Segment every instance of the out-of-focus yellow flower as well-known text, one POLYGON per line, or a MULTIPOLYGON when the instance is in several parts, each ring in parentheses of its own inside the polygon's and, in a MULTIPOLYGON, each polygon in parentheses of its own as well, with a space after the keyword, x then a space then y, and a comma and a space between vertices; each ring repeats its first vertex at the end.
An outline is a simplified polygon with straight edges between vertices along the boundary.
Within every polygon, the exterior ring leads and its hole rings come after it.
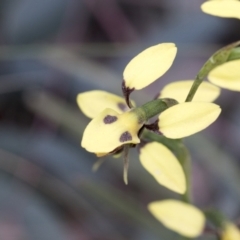
POLYGON ((130 89, 134 89, 138 90, 143 88, 147 86, 156 80, 164 74, 171 66, 175 58, 177 51, 177 49, 174 43, 163 43, 148 48, 140 53, 129 62, 125 69, 123 73, 123 78, 125 82, 125 86, 130 89))
POLYGON ((164 226, 180 234, 187 237, 195 237, 199 236, 202 232, 205 224, 205 217, 203 213, 197 208, 189 204, 176 200, 165 200, 163 201, 159 201, 153 202, 148 205, 148 208, 155 218, 159 220, 164 226))
POLYGON ((103 111, 88 124, 84 132, 81 145, 85 149, 90 152, 101 154, 107 153, 112 151, 118 147, 124 144, 136 144, 140 143, 140 138, 139 140, 138 133, 139 129, 143 126, 144 122, 140 122, 137 114, 133 111, 126 112, 122 114, 120 114, 115 111, 108 108, 103 111))
MULTIPOLYGON (((89 91, 81 93, 77 95, 77 102, 79 107, 86 116, 90 118, 94 118, 95 117, 100 113, 107 108, 110 108, 119 113, 122 113, 128 110, 129 110, 124 98, 108 92, 100 90, 92 90, 94 91, 89 91)), ((134 106, 135 104, 132 100, 132 105, 134 106)))
MULTIPOLYGON (((180 103, 184 103, 189 92, 194 81, 195 80, 182 80, 184 81, 173 82, 164 86, 159 95, 159 98, 172 98, 176 100, 180 103)), ((199 87, 193 99, 194 102, 212 102, 217 99, 217 98, 220 94, 220 88, 211 84, 207 82, 203 82, 199 87)))
POLYGON ((156 142, 152 142, 145 145, 140 149, 140 161, 145 169, 155 178, 158 183, 178 193, 183 194, 186 190, 186 182, 184 173, 182 168, 179 162, 172 152, 168 148, 161 144, 156 142))
POLYGON ((229 222, 225 223, 221 237, 221 240, 240 240, 240 231, 233 223, 229 222))
POLYGON ((215 68, 209 73, 208 78, 212 83, 224 88, 235 91, 240 91, 240 70, 239 72, 240 66, 240 60, 234 60, 225 63, 215 68))
POLYGON ((173 139, 182 138, 191 135, 200 131, 207 127, 216 120, 219 115, 221 111, 220 107, 217 105, 212 103, 196 102, 185 102, 171 107, 166 110, 159 115, 159 120, 158 124, 160 132, 167 137, 173 139))
POLYGON ((202 11, 208 14, 220 17, 229 18, 235 18, 240 19, 240 1, 238 0, 211 0, 202 4, 201 7, 202 11))

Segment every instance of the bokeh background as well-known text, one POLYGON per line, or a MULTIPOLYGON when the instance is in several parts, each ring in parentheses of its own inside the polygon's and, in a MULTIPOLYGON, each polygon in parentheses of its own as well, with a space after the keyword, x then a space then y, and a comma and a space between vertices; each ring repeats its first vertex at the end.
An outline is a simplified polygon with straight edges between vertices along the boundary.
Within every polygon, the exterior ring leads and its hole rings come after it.
MULTIPOLYGON (((132 95, 137 104, 141 104, 152 99, 165 84, 171 81, 193 79, 198 71, 211 54, 221 47, 240 39, 240 21, 232 19, 224 19, 206 15, 200 11, 201 0, 16 0, 0 0, 0 240, 131 240, 182 239, 178 235, 166 229, 149 214, 146 207, 150 201, 179 197, 175 194, 161 186, 140 166, 137 151, 133 150, 130 155, 129 185, 125 186, 122 179, 122 160, 109 157, 96 173, 91 172, 92 166, 97 159, 94 155, 81 149, 80 142, 83 131, 89 120, 79 110, 76 103, 76 94, 87 90, 100 89, 121 95, 122 71, 130 59, 146 47, 163 42, 175 42, 178 47, 178 55, 171 69, 161 79, 150 86, 132 95)), ((192 156, 193 182, 193 193, 195 205, 203 208, 213 206, 221 211, 232 220, 237 220, 240 215, 240 110, 239 105, 240 93, 223 90, 221 96, 216 102, 222 106, 223 111, 220 118, 211 127, 199 134, 186 138, 185 142, 192 156)), ((216 239, 210 235, 200 239, 216 239)))

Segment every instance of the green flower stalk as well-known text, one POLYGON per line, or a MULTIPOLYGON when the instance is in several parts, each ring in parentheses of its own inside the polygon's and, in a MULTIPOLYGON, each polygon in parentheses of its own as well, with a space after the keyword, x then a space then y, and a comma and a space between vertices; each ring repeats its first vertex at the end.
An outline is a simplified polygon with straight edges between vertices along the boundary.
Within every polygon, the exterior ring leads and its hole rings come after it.
POLYGON ((203 81, 213 69, 227 62, 227 61, 231 61, 231 56, 233 56, 234 48, 238 46, 240 43, 240 41, 236 41, 238 42, 235 42, 226 46, 219 50, 211 56, 203 66, 198 73, 192 86, 187 96, 186 101, 187 102, 193 101, 192 100, 198 89, 200 85, 203 81))

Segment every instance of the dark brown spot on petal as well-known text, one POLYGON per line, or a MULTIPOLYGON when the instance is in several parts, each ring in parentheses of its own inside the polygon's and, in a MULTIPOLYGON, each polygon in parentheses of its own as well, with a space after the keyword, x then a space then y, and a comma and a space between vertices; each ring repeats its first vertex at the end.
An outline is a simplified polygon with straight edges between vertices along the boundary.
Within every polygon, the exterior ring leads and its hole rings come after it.
POLYGON ((117 117, 115 116, 108 115, 103 119, 105 120, 103 120, 105 124, 110 124, 116 121, 117 121, 117 117))
POLYGON ((131 134, 127 131, 123 133, 120 137, 120 142, 124 142, 132 140, 132 138, 131 134))
POLYGON ((107 115, 103 120, 104 123, 106 124, 110 124, 117 121, 117 117, 115 116, 107 115))
POLYGON ((118 103, 117 105, 120 110, 125 111, 129 108, 128 107, 125 103, 118 103))

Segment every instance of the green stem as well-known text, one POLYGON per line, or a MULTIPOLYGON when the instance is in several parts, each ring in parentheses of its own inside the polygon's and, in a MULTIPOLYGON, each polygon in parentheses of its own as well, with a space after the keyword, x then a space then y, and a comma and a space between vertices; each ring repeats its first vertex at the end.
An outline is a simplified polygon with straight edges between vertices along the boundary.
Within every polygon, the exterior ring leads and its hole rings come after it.
POLYGON ((187 187, 186 186, 186 191, 182 197, 183 201, 187 202, 185 203, 190 203, 192 202, 191 185, 191 161, 189 153, 187 149, 182 142, 179 142, 178 147, 178 151, 176 154, 176 155, 180 162, 183 168, 185 175, 186 179, 186 183, 187 187))
POLYGON ((139 107, 133 109, 131 110, 137 114, 139 118, 139 122, 145 122, 149 119, 159 114, 168 108, 174 105, 178 104, 178 102, 176 100, 168 98, 164 98, 166 99, 157 99, 149 102, 139 107))
POLYGON ((232 50, 227 60, 228 61, 239 60, 240 58, 240 47, 239 47, 232 49, 232 50))
POLYGON ((166 137, 162 135, 158 135, 145 129, 142 134, 142 138, 146 140, 150 140, 155 141, 161 143, 171 150, 171 151, 175 152, 175 151, 177 147, 177 145, 180 140, 166 138, 166 137))
POLYGON ((185 101, 188 102, 192 101, 193 98, 198 88, 205 78, 209 73, 212 70, 216 67, 228 61, 234 60, 235 59, 239 59, 240 55, 240 51, 239 48, 235 48, 240 44, 240 41, 238 41, 228 45, 219 50, 212 55, 203 66, 198 73, 192 86, 185 101))
POLYGON ((226 218, 222 213, 215 209, 208 209, 204 211, 204 213, 206 217, 212 224, 214 226, 218 229, 222 229, 224 227, 224 223, 228 220, 226 218))
POLYGON ((174 151, 182 167, 185 174, 186 180, 186 191, 182 196, 182 200, 187 203, 191 203, 192 202, 191 187, 191 161, 189 153, 187 149, 180 139, 176 142, 174 142, 175 146, 174 147, 174 151))
POLYGON ((203 80, 204 79, 199 78, 199 76, 197 76, 191 88, 185 101, 186 102, 191 102, 194 96, 197 91, 198 87, 199 87, 203 80))

